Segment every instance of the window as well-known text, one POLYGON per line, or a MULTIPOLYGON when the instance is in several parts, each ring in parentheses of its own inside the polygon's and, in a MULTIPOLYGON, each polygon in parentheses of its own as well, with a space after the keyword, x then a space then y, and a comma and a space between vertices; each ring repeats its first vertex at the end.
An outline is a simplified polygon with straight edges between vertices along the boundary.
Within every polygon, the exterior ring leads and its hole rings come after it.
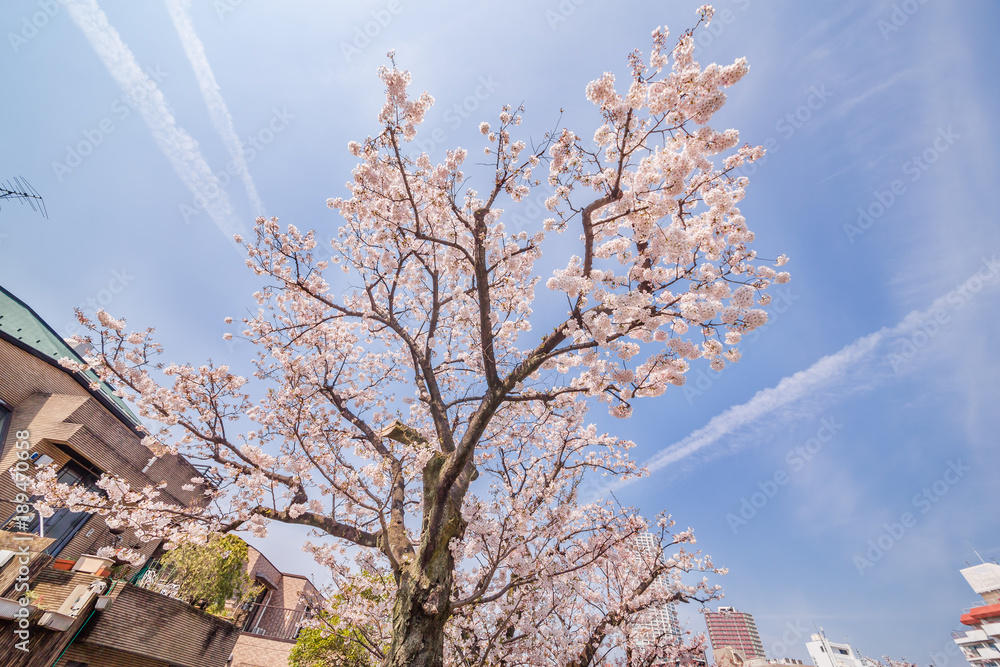
POLYGON ((255 625, 264 615, 266 605, 264 603, 272 589, 259 577, 254 582, 262 586, 258 594, 253 600, 249 600, 244 604, 244 608, 247 612, 247 616, 242 629, 245 632, 252 632, 255 625))
MULTIPOLYGON (((66 507, 58 510, 51 516, 45 519, 43 524, 44 536, 55 540, 44 552, 55 557, 69 542, 89 518, 90 514, 86 512, 70 512, 66 507)), ((81 485, 88 490, 99 491, 96 482, 101 474, 84 459, 76 456, 62 467, 57 475, 57 482, 73 486, 81 485)), ((20 532, 39 533, 39 518, 36 512, 29 523, 17 522, 18 515, 10 516, 1 529, 20 532)), ((71 448, 64 446, 59 447, 74 456, 75 454, 71 448)))
MULTIPOLYGON (((66 507, 57 511, 50 517, 44 520, 44 532, 45 536, 56 540, 45 552, 51 555, 57 555, 69 542, 90 516, 87 512, 70 512, 66 507)), ((98 476, 72 460, 65 464, 58 474, 57 482, 73 486, 83 486, 89 490, 96 490, 95 486, 98 476)), ((36 516, 28 532, 36 532, 38 528, 38 520, 36 516)))
POLYGON ((4 403, 0 400, 0 452, 2 452, 6 441, 7 432, 11 419, 11 412, 4 403))

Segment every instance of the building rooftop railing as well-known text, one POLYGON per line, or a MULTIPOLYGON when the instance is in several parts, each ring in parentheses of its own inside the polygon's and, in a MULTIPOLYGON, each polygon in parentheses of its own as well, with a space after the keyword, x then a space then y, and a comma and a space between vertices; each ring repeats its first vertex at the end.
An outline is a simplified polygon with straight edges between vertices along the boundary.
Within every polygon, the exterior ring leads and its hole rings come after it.
MULTIPOLYGON (((302 625, 312 615, 308 609, 291 609, 259 603, 239 605, 234 602, 227 605, 225 610, 216 614, 238 625, 242 631, 266 637, 291 641, 295 640, 302 625)), ((172 580, 173 569, 154 559, 132 579, 132 584, 172 598, 179 598, 179 584, 172 580)))
POLYGON ((257 635, 284 640, 295 640, 304 622, 310 617, 310 613, 305 609, 298 610, 257 603, 248 609, 243 627, 244 631, 257 635))

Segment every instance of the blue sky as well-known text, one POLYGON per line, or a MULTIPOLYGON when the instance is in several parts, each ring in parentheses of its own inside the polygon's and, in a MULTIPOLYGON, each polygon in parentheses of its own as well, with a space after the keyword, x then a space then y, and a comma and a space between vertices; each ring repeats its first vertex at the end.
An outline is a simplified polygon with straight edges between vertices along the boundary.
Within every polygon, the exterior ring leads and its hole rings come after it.
MULTIPOLYGON (((992 2, 720 0, 712 30, 702 34, 696 56, 703 64, 746 56, 752 66, 713 125, 739 128, 743 139, 772 149, 753 174, 744 210, 762 257, 788 253, 793 281, 776 289, 770 324, 744 346, 744 360, 717 376, 695 368, 686 387, 637 405, 634 419, 601 424, 638 442, 637 456, 657 468, 650 478, 616 490, 619 498, 651 514, 666 507, 731 574, 720 578, 730 604, 755 615, 769 656, 808 658, 803 644, 820 624, 834 640, 849 638, 863 653, 958 665, 949 634, 975 597, 957 571, 968 563, 1000 556, 1000 517, 995 510, 1000 355, 994 342, 1000 299, 1000 232, 990 199, 998 141, 993 124, 998 103, 996 37, 1000 8, 992 2)), ((647 48, 651 29, 666 23, 675 35, 695 21, 696 1, 609 3, 579 0, 495 3, 331 2, 266 3, 249 0, 198 2, 188 28, 176 29, 164 3, 72 2, 9 0, 0 9, 5 86, 0 179, 22 174, 45 196, 49 220, 14 202, 0 202, 0 281, 62 332, 71 333, 73 307, 103 306, 137 326, 155 326, 172 359, 196 362, 209 357, 245 368, 251 348, 222 341, 223 316, 243 314, 256 284, 226 237, 261 212, 332 235, 339 221, 323 202, 344 193, 352 162, 345 145, 374 131, 382 90, 375 73, 390 48, 414 77, 414 88, 436 96, 421 137, 433 158, 455 145, 478 148, 477 123, 494 119, 503 103, 526 104, 525 131, 537 138, 558 120, 585 136, 595 127, 594 108, 584 101, 584 85, 605 71, 623 72, 626 53, 647 48), (199 209, 191 188, 204 187, 207 174, 224 172, 236 140, 252 148, 207 211, 199 209), (123 43, 108 40, 102 12, 123 43), (152 81, 156 92, 132 93, 152 81)), ((296 547, 303 533, 281 528, 269 541, 267 553, 283 570, 322 574, 296 547)), ((693 610, 681 610, 693 630, 705 627, 693 610)))

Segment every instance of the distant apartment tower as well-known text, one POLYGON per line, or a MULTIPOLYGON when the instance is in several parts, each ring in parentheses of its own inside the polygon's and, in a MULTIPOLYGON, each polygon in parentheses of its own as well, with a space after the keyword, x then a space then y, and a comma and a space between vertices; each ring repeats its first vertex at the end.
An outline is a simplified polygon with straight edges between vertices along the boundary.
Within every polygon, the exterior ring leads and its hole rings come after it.
POLYGON ((811 634, 811 641, 806 643, 806 647, 815 667, 865 667, 865 663, 848 643, 830 642, 820 628, 820 634, 811 634))
POLYGON ((955 643, 959 645, 968 662, 975 667, 1000 667, 1000 565, 993 563, 985 563, 959 571, 976 593, 981 596, 983 603, 967 610, 960 618, 961 623, 969 628, 964 631, 957 631, 952 634, 955 643))
POLYGON ((764 658, 765 654, 753 616, 749 613, 737 611, 734 607, 718 607, 717 612, 705 611, 705 618, 713 651, 728 647, 739 651, 745 659, 764 658))
MULTIPOLYGON (((681 632, 676 609, 673 603, 653 607, 644 611, 639 621, 640 626, 649 631, 651 636, 656 637, 667 635, 680 639, 681 632)), ((645 533, 637 536, 637 546, 644 551, 660 551, 660 546, 653 534, 645 533)), ((663 585, 658 581, 656 585, 663 585)))
POLYGON ((643 627, 648 628, 653 636, 659 636, 668 635, 679 638, 681 634, 676 610, 673 602, 668 604, 652 608, 645 611, 641 618, 640 622, 643 627))

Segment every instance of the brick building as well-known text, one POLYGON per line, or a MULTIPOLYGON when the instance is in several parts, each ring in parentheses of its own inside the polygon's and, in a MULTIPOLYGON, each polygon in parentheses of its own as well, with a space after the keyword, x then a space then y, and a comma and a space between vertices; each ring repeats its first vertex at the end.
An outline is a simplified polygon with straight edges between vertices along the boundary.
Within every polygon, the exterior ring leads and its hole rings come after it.
POLYGON ((114 535, 100 516, 61 510, 45 519, 18 509, 19 488, 8 471, 16 465, 29 477, 37 467, 54 464, 63 483, 92 487, 103 472, 111 473, 140 488, 167 482, 161 492, 163 500, 192 508, 202 501, 202 487, 186 492, 181 486, 207 474, 178 455, 155 458, 143 444, 138 419, 107 385, 60 367, 58 360, 64 357, 81 360, 75 351, 24 303, 0 286, 0 526, 0 663, 6 667, 182 667, 276 667, 285 665, 300 623, 310 612, 308 600, 315 600, 316 590, 306 578, 281 573, 256 550, 252 550, 247 570, 263 587, 261 596, 236 616, 238 625, 161 594, 126 567, 111 577, 111 562, 89 557, 102 547, 122 544, 154 557, 160 543, 138 541, 130 530, 114 535), (23 609, 19 603, 26 586, 40 596, 23 609))
POLYGON ((306 577, 281 572, 258 550, 248 546, 247 573, 262 588, 256 599, 250 601, 235 616, 235 621, 240 632, 233 649, 231 667, 285 667, 288 663, 288 657, 294 645, 301 623, 311 615, 312 605, 319 597, 318 591, 306 577))
POLYGON ((719 607, 716 612, 706 611, 704 615, 713 652, 726 647, 738 650, 743 658, 747 660, 766 657, 763 648, 752 614, 737 611, 734 607, 719 607))

